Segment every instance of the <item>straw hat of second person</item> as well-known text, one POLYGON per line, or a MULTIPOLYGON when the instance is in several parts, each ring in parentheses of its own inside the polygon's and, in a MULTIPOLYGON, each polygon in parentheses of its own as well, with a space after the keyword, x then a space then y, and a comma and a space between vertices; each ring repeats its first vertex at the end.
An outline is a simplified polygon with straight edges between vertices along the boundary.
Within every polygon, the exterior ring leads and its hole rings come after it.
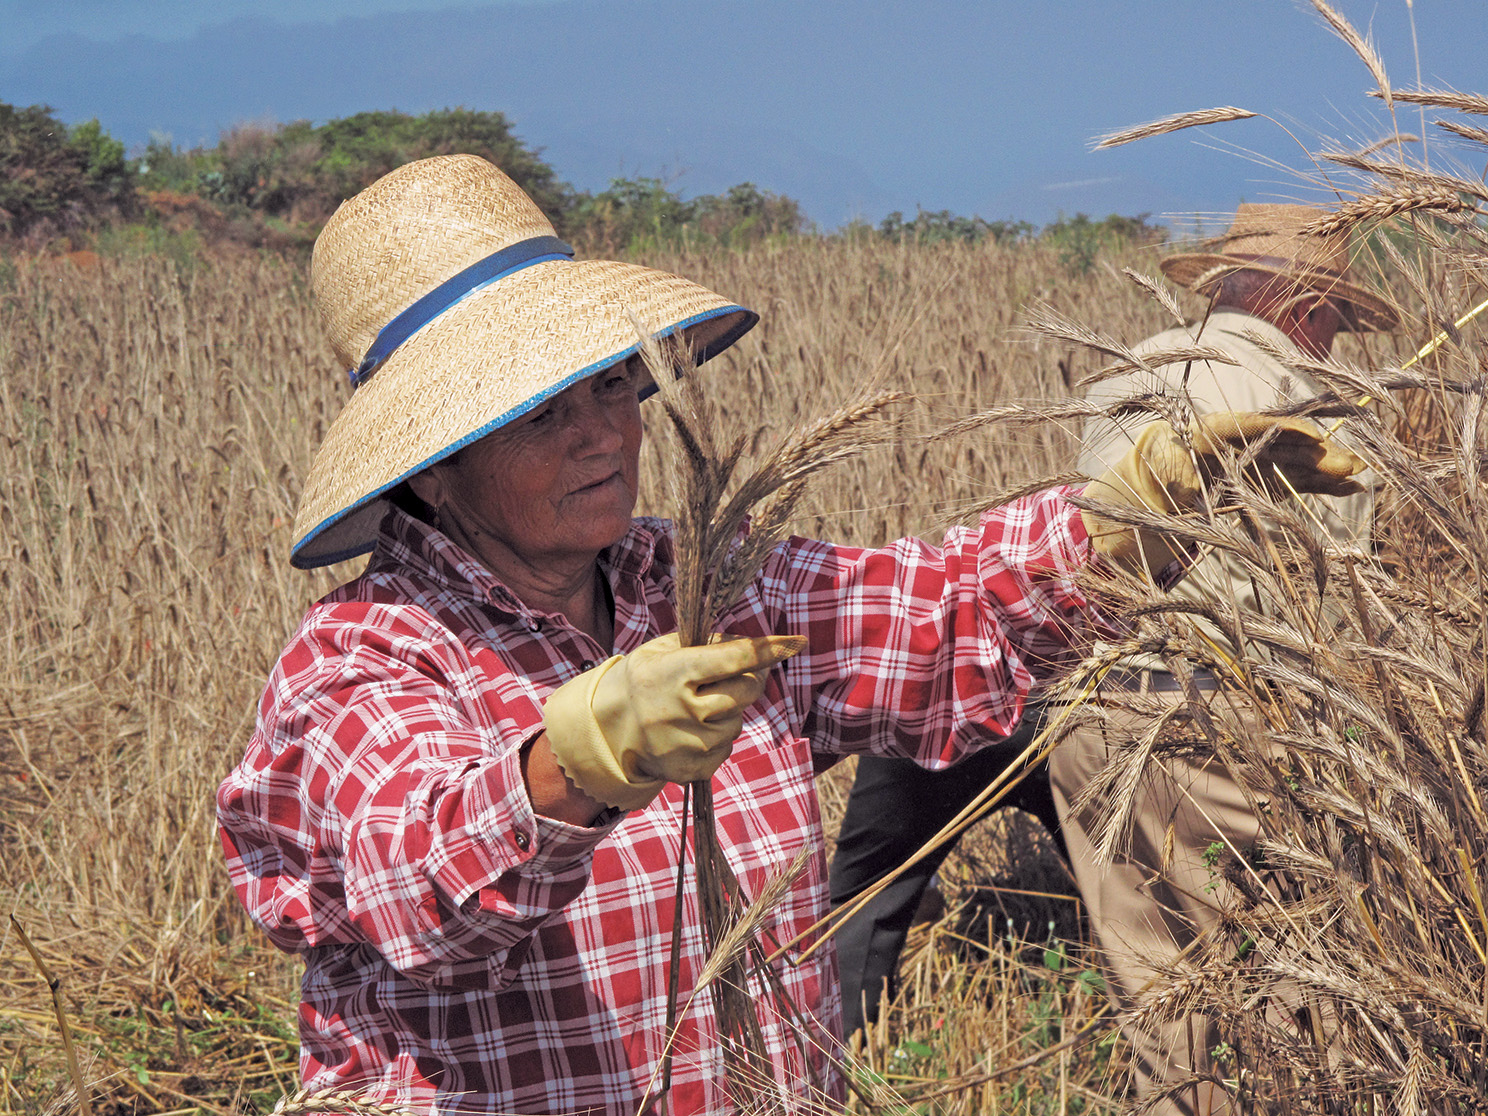
POLYGON ((491 163, 472 155, 449 155, 417 161, 392 171, 340 206, 316 240, 311 269, 313 294, 332 349, 356 386, 315 455, 294 523, 293 565, 308 569, 369 551, 393 488, 407 478, 532 409, 545 399, 638 351, 637 321, 656 336, 682 335, 697 364, 726 349, 758 321, 757 314, 686 279, 644 267, 611 261, 574 261, 547 218, 514 182, 491 163))
POLYGON ((1239 270, 1257 270, 1293 278, 1299 287, 1325 295, 1337 305, 1347 331, 1389 331, 1399 326, 1400 314, 1391 302, 1354 282, 1349 278, 1349 241, 1345 231, 1319 236, 1306 230, 1328 214, 1325 209, 1301 205, 1241 203, 1229 230, 1202 250, 1173 254, 1160 263, 1163 271, 1173 282, 1207 295, 1224 275, 1239 270))

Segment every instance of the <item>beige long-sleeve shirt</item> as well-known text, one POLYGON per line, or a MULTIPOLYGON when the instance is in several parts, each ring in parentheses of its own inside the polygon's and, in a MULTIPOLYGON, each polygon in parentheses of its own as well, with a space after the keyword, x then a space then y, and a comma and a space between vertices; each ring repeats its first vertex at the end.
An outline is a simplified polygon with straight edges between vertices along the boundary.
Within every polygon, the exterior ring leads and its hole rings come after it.
MULTIPOLYGON (((1190 399, 1197 413, 1265 410, 1283 401, 1306 398, 1322 390, 1315 382, 1280 363, 1247 337, 1247 333, 1258 335, 1281 349, 1296 351, 1286 336, 1266 321, 1237 311, 1222 310, 1212 314, 1200 333, 1198 323, 1165 331, 1135 346, 1139 356, 1199 345, 1228 353, 1238 362, 1234 365, 1206 361, 1178 362, 1101 381, 1091 387, 1086 400, 1104 407, 1140 394, 1158 392, 1190 399)), ((1201 560, 1172 592, 1180 600, 1232 602, 1247 612, 1266 612, 1250 578, 1232 557, 1215 553, 1201 560)), ((1093 418, 1084 425, 1079 470, 1096 477, 1129 449, 1138 430, 1152 420, 1151 415, 1139 414, 1118 420, 1093 418)), ((1367 544, 1374 496, 1367 490, 1344 498, 1304 497, 1320 523, 1339 546, 1363 546, 1367 544)), ((1222 652, 1233 657, 1236 649, 1205 624, 1204 630, 1222 652)), ((1165 669, 1159 658, 1153 657, 1127 663, 1130 669, 1165 669)))

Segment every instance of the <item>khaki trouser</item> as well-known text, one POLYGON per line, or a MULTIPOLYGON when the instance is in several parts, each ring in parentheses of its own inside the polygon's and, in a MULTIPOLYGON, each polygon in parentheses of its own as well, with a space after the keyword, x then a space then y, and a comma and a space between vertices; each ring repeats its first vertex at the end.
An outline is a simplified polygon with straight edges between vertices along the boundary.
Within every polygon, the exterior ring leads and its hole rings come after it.
MULTIPOLYGON (((1092 811, 1076 814, 1069 807, 1084 785, 1105 764, 1108 753, 1142 734, 1153 714, 1111 707, 1108 720, 1077 728, 1050 756, 1050 778, 1070 857, 1104 969, 1109 993, 1117 1009, 1135 1006, 1154 974, 1148 960, 1175 959, 1196 936, 1215 925, 1224 887, 1203 856, 1212 843, 1221 840, 1243 851, 1256 843, 1261 828, 1244 794, 1217 760, 1169 759, 1154 767, 1138 790, 1127 850, 1109 865, 1095 862, 1092 811)), ((1138 1097, 1152 1097, 1199 1072, 1225 1074, 1208 1056, 1220 1039, 1210 1019, 1196 1015, 1175 1022, 1126 1028, 1138 1097)), ((1163 1116, 1207 1116, 1233 1112, 1227 1092, 1215 1085, 1201 1084, 1185 1087, 1146 1111, 1163 1116)), ((1144 702, 1179 703, 1181 693, 1145 695, 1144 702)))

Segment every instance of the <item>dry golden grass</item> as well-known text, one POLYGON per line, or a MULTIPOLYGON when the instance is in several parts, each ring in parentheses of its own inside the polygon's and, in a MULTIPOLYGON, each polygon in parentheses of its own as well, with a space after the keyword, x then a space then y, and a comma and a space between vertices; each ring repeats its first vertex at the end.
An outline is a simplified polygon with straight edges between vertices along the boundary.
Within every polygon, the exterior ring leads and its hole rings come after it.
POLYGON ((1230 106, 1223 106, 1218 108, 1185 112, 1098 137, 1093 144, 1093 149, 1097 150, 1119 146, 1160 135, 1193 127, 1206 127, 1229 121, 1254 118, 1257 114, 1250 111, 1230 106))
MULTIPOLYGON (((213 791, 243 749, 265 675, 306 605, 354 567, 305 574, 288 568, 289 527, 301 476, 347 388, 321 339, 299 269, 273 258, 221 251, 184 266, 159 257, 107 258, 87 272, 60 261, 17 259, 0 288, 0 603, 5 670, 0 680, 0 877, 8 901, 56 975, 94 1088, 94 1111, 228 1111, 251 1095, 263 1107, 294 1090, 296 965, 265 947, 230 893, 212 822, 213 791)), ((746 428, 776 432, 859 396, 867 372, 881 369, 879 388, 914 392, 923 426, 1004 403, 1054 401, 1100 360, 1018 329, 1025 308, 1039 299, 1137 336, 1158 325, 1163 311, 1118 274, 1121 263, 1154 270, 1145 253, 1072 275, 1049 247, 920 247, 804 240, 788 246, 648 260, 709 284, 763 312, 763 325, 701 374, 716 404, 746 428)), ((1073 447, 1067 430, 1048 428, 922 444, 911 430, 882 450, 842 465, 806 497, 794 529, 859 544, 930 532, 995 490, 1068 467, 1073 447)), ((937 987, 954 982, 963 1005, 926 1022, 927 1072, 947 1074, 942 1110, 1042 1111, 1043 1064, 974 1088, 975 1104, 957 1094, 957 1076, 990 1071, 984 1032, 1043 1034, 1004 970, 1026 953, 999 947, 989 962, 935 948, 917 953, 937 987), (1002 1109, 979 1108, 990 1090, 1009 1099, 1002 1109)), ((0 951, 0 1114, 38 1112, 70 1090, 47 987, 10 937, 0 951)), ((642 481, 649 510, 668 511, 660 467, 672 450, 655 411, 642 481)), ((920 1025, 926 999, 908 994, 873 1048, 880 1062, 920 1025)), ((823 780, 830 820, 840 813, 842 771, 823 780)), ((1101 1088, 1088 1058, 1074 1090, 1101 1088)), ((1044 970, 1050 988, 1073 987, 1070 973, 1044 970)), ((1035 1053, 1030 1039, 1013 1042, 1008 1058, 1035 1053)))
MULTIPOLYGON (((1218 1020, 1228 1048, 1220 1069, 1235 1095, 1259 1111, 1289 1114, 1481 1111, 1485 1092, 1482 1049, 1488 1038, 1488 910, 1479 881, 1488 858, 1483 719, 1485 677, 1483 591, 1488 554, 1483 502, 1482 361, 1478 344, 1446 329, 1420 359, 1307 361, 1296 366, 1330 390, 1321 400, 1286 409, 1340 422, 1383 484, 1375 532, 1379 553, 1339 550, 1319 524, 1290 502, 1274 502, 1231 476, 1221 511, 1199 521, 1157 517, 1163 532, 1232 554, 1258 589, 1259 609, 1215 599, 1208 608, 1181 611, 1164 597, 1130 585, 1113 591, 1114 608, 1138 620, 1128 646, 1160 650, 1178 675, 1198 665, 1233 680, 1237 691, 1227 699, 1198 699, 1155 734, 1114 755, 1092 793, 1109 807, 1103 848, 1120 847, 1132 790, 1167 756, 1211 757, 1244 787, 1266 829, 1257 848, 1214 848, 1225 923, 1182 958, 1155 959, 1165 975, 1132 1017, 1179 1018, 1200 1011, 1218 1020), (1219 654, 1194 624, 1201 617, 1229 635, 1241 658, 1219 654)), ((1488 291, 1470 256, 1483 253, 1477 228, 1399 224, 1413 249, 1452 250, 1461 262, 1458 289, 1438 283, 1415 302, 1441 308, 1431 318, 1459 321, 1488 291)), ((1405 329, 1430 340, 1434 321, 1412 315, 1405 329)), ((1407 282, 1429 281, 1427 269, 1406 272, 1407 282)))
MULTIPOLYGON (((253 1088, 294 1084, 283 1072, 292 1036, 280 1021, 296 996, 287 968, 255 962, 261 955, 223 883, 212 821, 214 788, 249 730, 262 675, 307 601, 331 581, 286 578, 283 560, 298 474, 337 403, 335 384, 308 370, 327 366, 301 284, 284 264, 226 256, 183 274, 161 260, 106 261, 94 271, 22 262, 0 305, 0 409, 5 459, 0 475, 0 604, 6 668, 0 707, 0 801, 6 898, 61 979, 97 1076, 115 1074, 102 1090, 161 1110, 176 1107, 210 1079, 219 1090, 225 1066, 200 1064, 196 1051, 239 1063, 253 1088), (174 1055, 172 1067, 129 1064, 150 1046, 136 1040, 156 1028, 174 1055), (273 1026, 225 1032, 263 1013, 273 1026)), ((7 1054, 0 1069, 5 1107, 31 1109, 55 1040, 36 975, 8 940, 1 971, 8 993, 0 1018, 7 1054)))

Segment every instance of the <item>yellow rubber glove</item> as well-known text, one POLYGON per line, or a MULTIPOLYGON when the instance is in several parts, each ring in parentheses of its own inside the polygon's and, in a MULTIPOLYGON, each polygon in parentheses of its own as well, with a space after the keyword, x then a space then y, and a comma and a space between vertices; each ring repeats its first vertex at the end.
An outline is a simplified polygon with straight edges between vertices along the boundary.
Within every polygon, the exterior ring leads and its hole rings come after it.
POLYGON ((559 765, 581 791, 611 806, 632 811, 645 806, 669 782, 682 783, 709 778, 728 756, 741 730, 744 710, 762 695, 769 667, 796 654, 806 644, 803 636, 777 636, 720 640, 705 645, 683 648, 675 632, 650 641, 626 655, 617 655, 557 688, 543 707, 548 742, 559 765))
MULTIPOLYGON (((1306 420, 1274 417, 1248 412, 1218 412, 1195 419, 1188 431, 1188 445, 1167 422, 1154 422, 1141 429, 1130 451, 1085 488, 1086 497, 1172 516, 1199 508, 1205 484, 1221 474, 1220 457, 1268 439, 1247 471, 1255 483, 1277 496, 1289 491, 1340 496, 1359 491, 1361 486, 1354 478, 1367 464, 1306 420)), ((1119 523, 1087 510, 1081 513, 1094 550, 1114 564, 1149 572, 1156 580, 1174 562, 1189 558, 1181 543, 1169 539, 1164 533, 1119 523)))

